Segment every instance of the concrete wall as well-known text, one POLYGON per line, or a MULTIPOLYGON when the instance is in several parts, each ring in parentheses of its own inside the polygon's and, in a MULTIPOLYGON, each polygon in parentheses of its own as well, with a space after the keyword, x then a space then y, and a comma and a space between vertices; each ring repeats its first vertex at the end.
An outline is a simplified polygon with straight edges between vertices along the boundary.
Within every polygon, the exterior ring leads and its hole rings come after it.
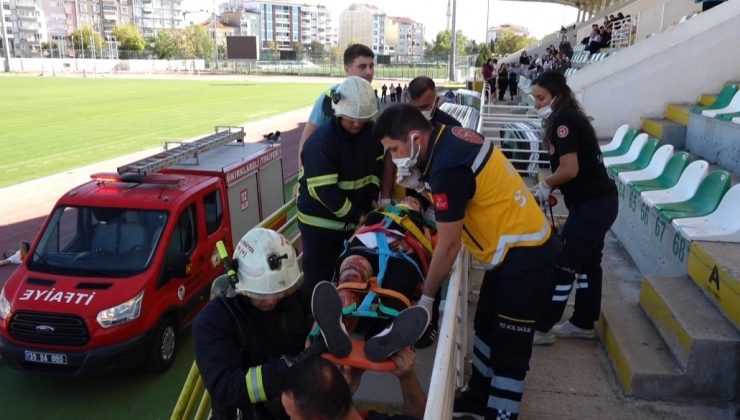
POLYGON ((740 174, 740 125, 697 114, 691 113, 687 130, 686 143, 686 149, 704 159, 736 174, 740 174))
POLYGON ((636 13, 639 17, 637 32, 637 40, 645 39, 649 34, 662 32, 666 29, 679 23, 680 19, 685 16, 701 11, 701 3, 696 3, 683 0, 673 0, 661 4, 659 3, 641 11, 628 12, 634 16, 636 13))
POLYGON ((201 71, 205 68, 205 60, 133 60, 85 59, 61 59, 39 58, 10 58, 10 72, 33 73, 44 73, 48 75, 59 73, 88 73, 86 74, 121 72, 145 73, 152 72, 178 72, 201 71))
POLYGON ((605 59, 585 67, 569 77, 569 84, 589 115, 595 117, 593 124, 599 137, 608 137, 622 124, 626 123, 633 127, 640 127, 642 116, 661 115, 666 103, 684 102, 695 103, 700 95, 707 92, 718 92, 725 81, 740 79, 740 55, 735 53, 740 35, 740 0, 732 0, 718 6, 660 34, 640 42, 605 59))

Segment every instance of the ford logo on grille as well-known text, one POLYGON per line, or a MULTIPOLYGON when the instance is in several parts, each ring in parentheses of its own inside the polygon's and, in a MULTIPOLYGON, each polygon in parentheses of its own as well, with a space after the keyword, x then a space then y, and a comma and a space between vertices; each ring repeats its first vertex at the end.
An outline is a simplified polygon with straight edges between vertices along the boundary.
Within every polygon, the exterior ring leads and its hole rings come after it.
POLYGON ((35 329, 40 332, 45 333, 50 333, 55 331, 54 327, 47 325, 37 325, 35 329))

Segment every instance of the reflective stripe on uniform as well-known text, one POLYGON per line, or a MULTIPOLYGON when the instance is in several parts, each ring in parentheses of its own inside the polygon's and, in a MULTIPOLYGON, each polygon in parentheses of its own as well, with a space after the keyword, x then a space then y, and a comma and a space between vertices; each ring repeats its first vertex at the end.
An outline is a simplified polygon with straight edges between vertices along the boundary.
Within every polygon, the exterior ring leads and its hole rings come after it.
POLYGON ((346 198, 345 197, 345 201, 342 207, 338 210, 333 212, 337 217, 343 217, 347 215, 351 209, 352 208, 352 204, 350 200, 346 198))
POLYGON ((550 225, 546 221, 538 232, 528 234, 516 235, 502 235, 499 240, 497 247, 491 262, 493 266, 500 264, 506 251, 512 246, 520 242, 539 242, 548 238, 551 231, 550 225))
POLYGON ((339 188, 343 190, 356 190, 361 189, 368 185, 373 185, 380 186, 380 178, 374 175, 370 175, 353 181, 339 181, 338 184, 339 188))
POLYGON ((309 194, 311 197, 323 205, 323 206, 328 208, 325 203, 323 203, 317 193, 316 188, 329 185, 336 184, 338 180, 338 174, 334 173, 336 174, 331 174, 318 176, 306 179, 306 183, 309 194))
POLYGON ((316 227, 324 228, 332 230, 345 231, 349 231, 354 230, 355 226, 353 223, 347 223, 339 221, 312 216, 298 211, 297 214, 298 220, 305 224, 316 227))
POLYGON ((258 403, 268 400, 262 382, 262 366, 257 366, 249 369, 245 377, 247 391, 251 403, 258 403))
POLYGON ((471 169, 474 174, 477 174, 479 169, 487 162, 486 158, 489 154, 493 146, 492 140, 485 140, 482 145, 481 148, 472 165, 471 164, 471 169))

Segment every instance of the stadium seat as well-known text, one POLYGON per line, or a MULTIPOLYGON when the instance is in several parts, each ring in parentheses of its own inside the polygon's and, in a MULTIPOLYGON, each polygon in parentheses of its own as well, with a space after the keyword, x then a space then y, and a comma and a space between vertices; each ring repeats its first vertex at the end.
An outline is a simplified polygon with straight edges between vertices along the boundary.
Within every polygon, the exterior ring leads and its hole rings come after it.
POLYGON ((715 117, 721 114, 740 112, 740 93, 736 93, 728 105, 722 108, 716 109, 703 110, 702 113, 703 115, 711 117, 715 117))
POLYGON ((603 159, 604 166, 608 167, 619 164, 630 163, 634 162, 638 157, 641 151, 645 145, 648 141, 648 135, 645 133, 641 133, 643 134, 638 135, 632 143, 629 149, 625 154, 618 156, 608 157, 603 159))
POLYGON ((695 106, 691 108, 691 113, 702 113, 702 111, 707 110, 718 109, 726 107, 731 101, 738 89, 738 86, 735 84, 731 84, 725 86, 719 94, 713 104, 706 106, 695 106))
POLYGON ((623 183, 628 183, 640 180, 647 180, 657 178, 663 171, 667 163, 673 154, 674 147, 671 145, 662 145, 653 155, 648 166, 640 170, 626 171, 622 171, 618 174, 623 183))
MULTIPOLYGON (((630 163, 616 164, 608 167, 608 171, 616 176, 621 172, 640 170, 646 168, 649 164, 659 144, 659 140, 655 138, 650 137, 640 151, 636 159, 630 163)), ((614 160, 619 158, 610 158, 614 160)))
POLYGON ((717 115, 715 118, 720 120, 727 121, 731 121, 735 118, 740 116, 740 112, 735 112, 731 113, 725 113, 717 115))
POLYGON ((740 117, 736 117, 732 119, 732 122, 736 124, 740 124, 740 117))
POLYGON ((725 242, 740 242, 740 217, 738 217, 737 209, 740 208, 740 183, 729 189, 720 202, 715 211, 705 216, 700 217, 680 218, 674 219, 672 223, 676 229, 681 231, 689 240, 699 240, 725 242))
POLYGON ((566 68, 564 75, 567 77, 573 74, 579 70, 575 68, 570 67, 572 68, 566 68))
POLYGON ((644 202, 652 207, 662 203, 677 203, 689 200, 690 198, 694 196, 702 180, 707 176, 709 164, 703 160, 697 160, 688 165, 675 185, 670 189, 640 192, 644 202))
MULTIPOLYGON (((670 157, 661 174, 655 178, 643 180, 635 180, 631 181, 633 188, 639 193, 646 191, 661 190, 668 189, 676 185, 686 167, 689 163, 689 152, 679 152, 670 157)), ((627 174, 620 174, 620 177, 625 176, 630 176, 627 174)))
POLYGON ((602 153, 604 152, 616 150, 621 145, 622 141, 626 134, 629 129, 629 124, 624 124, 618 128, 615 132, 611 141, 607 144, 600 147, 602 153))
POLYGON ((602 148, 602 154, 604 158, 620 156, 628 152, 630 148, 632 143, 636 137, 639 132, 635 129, 629 129, 624 136, 618 148, 610 151, 604 151, 602 148))
POLYGON ((666 203, 658 204, 655 207, 658 213, 668 220, 680 218, 698 217, 705 216, 713 212, 717 207, 721 199, 730 187, 731 183, 730 174, 726 171, 720 170, 710 172, 701 182, 695 194, 689 199, 683 202, 666 203))

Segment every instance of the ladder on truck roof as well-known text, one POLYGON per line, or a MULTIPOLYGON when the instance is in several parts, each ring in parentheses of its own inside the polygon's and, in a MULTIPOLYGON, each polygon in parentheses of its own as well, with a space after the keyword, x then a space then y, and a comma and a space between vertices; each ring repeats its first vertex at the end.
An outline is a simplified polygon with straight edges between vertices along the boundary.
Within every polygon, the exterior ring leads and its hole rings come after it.
POLYGON ((165 150, 159 153, 117 168, 117 172, 121 175, 128 173, 147 175, 162 169, 167 168, 194 157, 198 163, 198 157, 202 154, 212 150, 220 146, 236 141, 243 144, 245 133, 243 127, 220 126, 215 126, 215 133, 201 138, 191 142, 165 142, 165 150), (178 144, 178 146, 170 149, 169 144, 178 144))

